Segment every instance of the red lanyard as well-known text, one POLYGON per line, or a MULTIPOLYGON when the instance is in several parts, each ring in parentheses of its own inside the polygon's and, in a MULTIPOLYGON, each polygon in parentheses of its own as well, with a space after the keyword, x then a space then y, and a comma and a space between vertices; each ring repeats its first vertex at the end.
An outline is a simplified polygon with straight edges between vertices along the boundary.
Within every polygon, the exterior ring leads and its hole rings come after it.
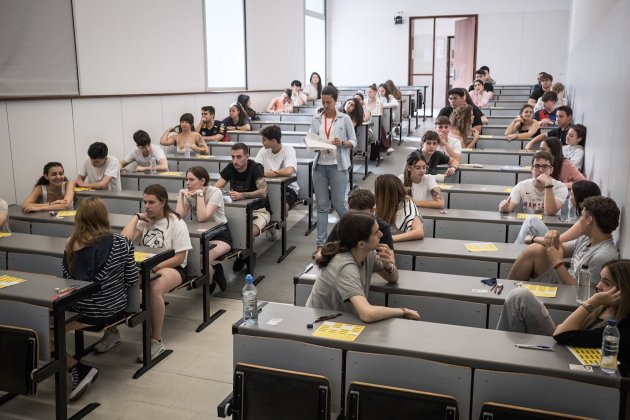
POLYGON ((324 116, 324 120, 325 118, 324 125, 324 129, 327 140, 329 140, 329 138, 334 122, 336 119, 336 110, 333 118, 334 119, 332 119, 330 127, 328 127, 327 122, 327 117, 325 113, 324 116))

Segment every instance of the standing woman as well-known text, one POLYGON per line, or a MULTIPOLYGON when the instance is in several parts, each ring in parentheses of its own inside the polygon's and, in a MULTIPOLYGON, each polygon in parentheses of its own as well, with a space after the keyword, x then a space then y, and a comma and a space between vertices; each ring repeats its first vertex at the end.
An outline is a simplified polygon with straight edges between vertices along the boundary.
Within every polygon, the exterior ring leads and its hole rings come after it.
POLYGON ((227 130, 251 131, 251 123, 250 119, 246 113, 245 110, 239 102, 235 102, 230 105, 229 110, 229 116, 223 120, 223 122, 227 130))
POLYGON ((251 100, 249 96, 245 94, 242 94, 238 96, 237 101, 242 107, 245 111, 245 114, 251 119, 249 120, 256 121, 260 119, 256 116, 256 111, 252 109, 251 104, 252 106, 251 100))
POLYGON ((431 208, 444 209, 444 201, 441 190, 436 181, 433 175, 427 174, 427 162, 422 152, 414 151, 407 157, 405 172, 398 177, 403 183, 404 187, 410 190, 413 200, 417 207, 431 208))
MULTIPOLYGON (((66 324, 66 331, 81 330, 90 327, 103 328, 124 317, 127 304, 127 290, 138 282, 138 271, 134 258, 134 247, 130 240, 121 234, 111 232, 106 206, 102 200, 91 196, 79 204, 75 219, 75 225, 71 235, 67 241, 62 262, 62 269, 64 278, 100 283, 99 291, 77 302, 71 309, 79 314, 78 318, 66 324)), ((68 370, 72 377, 72 389, 68 397, 71 402, 77 399, 98 376, 98 368, 83 364, 68 354, 66 356, 68 370)), ((106 351, 121 343, 117 329, 106 330, 102 340, 95 345, 97 353, 106 351)))
POLYGON ((472 107, 469 105, 463 105, 454 109, 450 117, 450 125, 449 136, 459 140, 462 148, 474 148, 479 140, 471 137, 471 129, 473 118, 472 107))
MULTIPOLYGON (((178 214, 171 209, 168 204, 168 193, 162 185, 153 184, 146 187, 143 193, 144 213, 136 213, 121 232, 132 241, 139 240, 139 245, 158 249, 160 251, 172 249, 176 254, 151 270, 161 276, 151 282, 151 358, 154 358, 165 350, 165 346, 162 340, 162 329, 164 320, 165 306, 163 296, 187 280, 186 266, 188 252, 192 247, 187 227, 185 223, 178 214)), ((138 356, 138 361, 143 363, 143 356, 142 351, 138 356)))
POLYGON ((530 104, 526 104, 521 107, 519 116, 512 120, 505 132, 505 138, 510 141, 518 139, 530 139, 536 136, 540 133, 540 122, 534 119, 533 120, 534 110, 530 104))
POLYGON ((306 93, 309 100, 314 100, 321 99, 322 85, 321 77, 317 72, 313 72, 310 77, 309 83, 303 91, 305 93, 306 93))
POLYGON ((48 211, 67 210, 73 208, 74 192, 74 182, 67 179, 64 174, 64 169, 61 163, 57 162, 48 162, 44 167, 43 174, 39 179, 31 192, 23 204, 22 209, 24 213, 28 213, 38 211, 48 211))
POLYGON ((478 79, 473 82, 473 89, 469 93, 473 103, 480 108, 484 107, 488 107, 488 103, 490 99, 490 93, 484 90, 485 83, 482 80, 478 79))
POLYGON ((376 215, 390 225, 394 242, 417 240, 424 238, 424 231, 422 218, 413 200, 406 192, 402 182, 399 178, 392 174, 378 175, 375 183, 376 215))
POLYGON ((348 212, 345 199, 348 180, 348 172, 351 165, 351 149, 358 145, 352 121, 349 116, 343 113, 338 113, 335 108, 338 97, 338 91, 333 86, 326 86, 322 91, 322 97, 323 113, 314 115, 309 131, 319 136, 322 141, 336 146, 335 150, 325 150, 317 151, 313 164, 313 183, 316 196, 317 214, 317 239, 316 243, 317 249, 315 253, 323 246, 327 239, 328 217, 331 202, 334 209, 340 218, 348 212), (329 199, 329 189, 331 199, 329 199))
POLYGON ((559 138, 555 137, 548 137, 541 142, 540 149, 550 153, 553 157, 553 168, 552 177, 564 183, 570 191, 574 182, 579 181, 586 180, 586 177, 575 167, 571 161, 563 156, 562 145, 559 138))
MULTIPOLYGON (((215 245, 209 252, 209 259, 210 263, 229 252, 231 248, 232 240, 225 214, 223 194, 219 188, 209 185, 210 176, 207 170, 201 166, 195 166, 188 169, 186 173, 186 188, 179 191, 176 212, 184 218, 191 209, 198 222, 217 222, 225 224, 223 228, 212 237, 209 242, 215 245)), ((227 284, 222 265, 219 263, 214 265, 210 264, 208 276, 213 280, 213 288, 217 283, 223 292, 226 288, 227 284)))

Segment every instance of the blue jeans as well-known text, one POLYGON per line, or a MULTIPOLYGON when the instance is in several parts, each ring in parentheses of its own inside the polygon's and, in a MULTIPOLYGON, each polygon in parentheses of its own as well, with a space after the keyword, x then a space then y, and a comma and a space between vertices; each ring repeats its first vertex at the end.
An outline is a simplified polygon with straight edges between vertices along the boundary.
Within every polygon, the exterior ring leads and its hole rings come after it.
POLYGON ((348 211, 345 199, 348 182, 348 170, 339 171, 336 165, 324 165, 318 164, 313 170, 313 177, 314 191, 316 196, 317 218, 317 246, 323 246, 327 240, 328 218, 331 201, 329 198, 329 186, 332 200, 332 206, 340 218, 344 216, 348 211))
POLYGON ((531 217, 524 220, 518 235, 514 243, 517 244, 524 244, 526 236, 530 235, 533 236, 544 236, 549 230, 547 226, 539 219, 535 217, 531 217))
POLYGON ((548 336, 552 335, 555 329, 555 324, 543 303, 529 290, 525 288, 516 288, 509 292, 504 303, 496 330, 518 332, 548 336))

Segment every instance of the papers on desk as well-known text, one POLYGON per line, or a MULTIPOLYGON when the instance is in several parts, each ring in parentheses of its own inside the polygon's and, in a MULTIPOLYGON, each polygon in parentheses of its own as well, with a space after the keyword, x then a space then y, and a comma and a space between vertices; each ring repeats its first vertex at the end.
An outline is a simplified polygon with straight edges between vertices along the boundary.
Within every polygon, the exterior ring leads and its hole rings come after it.
POLYGON ((164 172, 160 173, 161 175, 166 176, 182 176, 183 174, 183 172, 171 171, 166 171, 168 172, 164 172))
POLYGON ((365 327, 357 325, 341 323, 332 321, 325 321, 311 334, 316 337, 345 341, 355 341, 356 339, 365 327))
POLYGON ((445 190, 452 189, 453 187, 453 185, 442 183, 437 184, 437 185, 440 189, 445 190))
POLYGON ((467 243, 466 242, 465 247, 469 252, 489 252, 498 251, 498 248, 492 243, 467 243))
POLYGON ((304 140, 308 150, 311 151, 332 150, 336 150, 336 146, 330 143, 325 142, 317 135, 313 133, 308 132, 304 140))
POLYGON ((0 277, 0 289, 7 287, 24 282, 27 280, 25 279, 14 277, 7 275, 3 275, 1 276, 0 277))
MULTIPOLYGON (((523 169, 525 169, 521 166, 515 165, 505 165, 501 167, 501 170, 512 171, 519 171, 523 169)), ((526 167, 524 168, 526 169, 526 167)))
POLYGON ((67 210, 65 211, 60 211, 58 212, 56 217, 58 218, 69 217, 74 217, 76 214, 76 210, 67 210))
POLYGON ((553 286, 536 285, 532 284, 527 284, 523 283, 520 287, 526 288, 530 290, 537 297, 555 298, 557 293, 557 287, 553 286))
POLYGON ((11 236, 11 232, 0 232, 0 238, 7 237, 11 236))
POLYGON ((569 351, 577 358, 579 362, 583 365, 599 366, 601 359, 601 348, 586 348, 580 347, 566 346, 569 351))
POLYGON ((155 255, 155 254, 137 251, 134 251, 134 259, 136 263, 138 263, 144 261, 149 258, 155 255))
POLYGON ((512 192, 512 188, 510 187, 506 187, 508 188, 504 188, 503 191, 504 192, 510 193, 512 192))
POLYGON ((197 155, 196 157, 201 159, 205 159, 214 158, 214 156, 212 155, 197 155))
POLYGON ((528 219, 531 218, 536 218, 541 220, 543 219, 543 215, 541 214, 532 214, 522 213, 518 213, 517 215, 517 219, 522 220, 528 219))
POLYGON ((85 191, 91 191, 92 189, 88 187, 74 187, 74 191, 76 192, 85 191))
POLYGON ((482 139, 491 139, 494 137, 491 135, 479 135, 479 138, 482 139))
POLYGON ((529 165, 525 166, 524 165, 524 169, 530 171, 531 171, 532 167, 529 165))
POLYGON ((471 148, 462 148, 461 151, 465 152, 469 152, 474 150, 471 148))
POLYGON ((462 163, 458 166, 465 168, 483 168, 484 166, 483 164, 475 163, 462 163))

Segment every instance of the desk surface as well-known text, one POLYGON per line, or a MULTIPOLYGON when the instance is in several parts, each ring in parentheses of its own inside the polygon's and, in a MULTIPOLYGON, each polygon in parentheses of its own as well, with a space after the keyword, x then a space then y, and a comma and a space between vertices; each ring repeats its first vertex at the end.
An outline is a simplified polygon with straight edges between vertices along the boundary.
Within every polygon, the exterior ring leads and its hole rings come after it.
POLYGON ((464 245, 468 243, 475 243, 475 241, 437 238, 426 238, 422 240, 399 242, 395 243, 395 250, 396 254, 404 255, 434 257, 458 258, 503 263, 513 263, 528 245, 491 242, 497 247, 498 251, 488 252, 471 252, 466 249, 464 245))
POLYGON ((478 148, 474 149, 466 148, 461 149, 462 154, 472 154, 495 155, 509 155, 528 156, 532 156, 536 152, 532 151, 514 149, 496 149, 492 148, 484 149, 478 148))
POLYGON ((365 328, 354 342, 350 342, 316 337, 312 336, 314 329, 306 329, 306 324, 323 315, 328 315, 332 311, 269 303, 260 312, 258 326, 250 327, 234 324, 233 333, 298 341, 340 349, 420 358, 449 364, 481 369, 538 374, 575 380, 612 387, 620 387, 620 377, 616 375, 607 375, 596 369, 590 373, 571 371, 568 364, 578 364, 577 360, 563 345, 558 345, 552 337, 541 336, 400 319, 389 319, 370 324, 360 321, 355 314, 344 314, 334 321, 364 326, 365 328), (551 345, 555 351, 538 351, 516 348, 515 344, 551 345), (274 318, 280 322, 268 323, 274 318))
MULTIPOLYGON (((461 221, 470 222, 493 223, 512 225, 521 225, 525 219, 518 219, 518 213, 501 213, 498 211, 488 211, 460 209, 447 209, 445 213, 439 213, 443 210, 426 208, 418 208, 423 218, 438 220, 461 221)), ((573 221, 568 221, 557 216, 542 215, 542 221, 548 226, 569 227, 573 225, 573 221)))
MULTIPOLYGON (((206 141, 206 144, 211 147, 231 148, 237 142, 226 142, 206 141)), ((262 143, 258 141, 254 142, 255 141, 243 141, 239 143, 245 144, 249 148, 263 148, 262 143)), ((307 149, 306 143, 298 143, 286 141, 281 144, 286 144, 291 146, 295 149, 307 149)), ((183 157, 183 154, 180 155, 183 157)))
MULTIPOLYGON (((167 154, 166 156, 168 160, 180 161, 207 162, 229 163, 233 162, 231 156, 223 155, 224 156, 204 155, 192 155, 188 158, 183 156, 183 154, 167 154)), ((312 163, 314 159, 312 158, 296 158, 298 165, 307 165, 312 163)), ((283 143, 293 147, 306 148, 306 145, 302 143, 299 144, 283 143)), ((245 143, 249 147, 253 146, 258 147, 262 147, 262 144, 258 143, 245 143)), ((214 145, 216 143, 211 143, 214 145)))
POLYGON ((438 185, 441 189, 443 193, 465 193, 476 194, 509 195, 512 190, 513 186, 504 186, 480 184, 470 184, 448 183, 439 183, 438 185))
POLYGON ((531 167, 529 170, 526 166, 510 165, 481 164, 483 167, 471 166, 474 165, 480 165, 478 164, 473 164, 461 163, 459 169, 460 171, 483 172, 515 173, 518 174, 527 174, 531 173, 531 167))

